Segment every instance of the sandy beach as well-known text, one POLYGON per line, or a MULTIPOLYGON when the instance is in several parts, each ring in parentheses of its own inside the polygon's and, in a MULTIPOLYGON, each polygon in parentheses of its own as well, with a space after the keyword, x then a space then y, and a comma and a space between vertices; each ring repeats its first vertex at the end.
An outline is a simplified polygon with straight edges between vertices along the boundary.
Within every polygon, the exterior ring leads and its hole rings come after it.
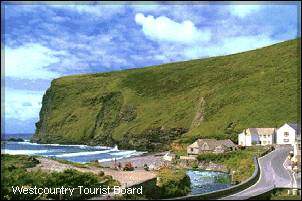
POLYGON ((28 171, 34 171, 39 169, 43 171, 56 171, 61 172, 67 169, 74 169, 83 172, 91 172, 97 175, 101 171, 105 173, 105 175, 110 175, 116 180, 120 182, 121 186, 125 187, 126 186, 131 186, 145 181, 156 177, 156 171, 151 170, 147 171, 143 169, 144 164, 147 164, 148 166, 153 165, 157 167, 161 166, 167 163, 162 158, 162 156, 151 154, 152 155, 139 156, 117 160, 117 164, 119 161, 122 165, 122 168, 128 162, 132 163, 133 167, 135 167, 133 171, 124 171, 115 169, 114 161, 100 163, 101 167, 90 166, 84 167, 77 167, 71 164, 67 164, 48 158, 36 158, 41 162, 37 166, 33 168, 29 168, 28 171))

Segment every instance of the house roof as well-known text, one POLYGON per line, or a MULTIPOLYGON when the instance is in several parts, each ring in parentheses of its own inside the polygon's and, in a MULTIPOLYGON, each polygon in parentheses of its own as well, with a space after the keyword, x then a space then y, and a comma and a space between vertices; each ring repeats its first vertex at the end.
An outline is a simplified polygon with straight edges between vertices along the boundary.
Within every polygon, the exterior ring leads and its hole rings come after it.
POLYGON ((236 145, 234 142, 229 139, 225 140, 219 140, 223 143, 222 144, 228 147, 235 147, 236 145))
POLYGON ((300 126, 296 123, 286 123, 295 130, 297 131, 300 130, 300 126))
POLYGON ((209 149, 209 150, 213 150, 217 147, 219 146, 232 147, 236 146, 237 145, 230 140, 231 139, 224 140, 208 139, 198 139, 198 140, 193 143, 194 144, 189 145, 189 147, 200 147, 204 144, 206 143, 208 145, 209 149))
POLYGON ((249 128, 246 130, 249 130, 251 134, 255 134, 260 135, 266 134, 267 135, 272 134, 274 133, 276 129, 274 128, 249 128))

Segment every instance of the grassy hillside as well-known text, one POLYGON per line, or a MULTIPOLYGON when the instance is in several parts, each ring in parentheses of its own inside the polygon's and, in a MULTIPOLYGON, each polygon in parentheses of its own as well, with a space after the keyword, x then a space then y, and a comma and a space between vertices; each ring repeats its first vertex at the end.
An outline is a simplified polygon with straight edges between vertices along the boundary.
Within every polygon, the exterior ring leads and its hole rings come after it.
POLYGON ((117 144, 124 148, 133 148, 143 150, 152 150, 165 149, 169 143, 175 140, 188 143, 200 137, 221 138, 231 138, 235 139, 238 132, 247 127, 272 127, 279 126, 286 122, 298 122, 300 107, 300 86, 299 48, 300 40, 292 40, 267 47, 239 54, 166 64, 158 66, 114 72, 71 76, 64 77, 53 80, 50 87, 44 95, 40 115, 40 120, 36 125, 35 141, 58 143, 81 143, 107 145, 117 144))

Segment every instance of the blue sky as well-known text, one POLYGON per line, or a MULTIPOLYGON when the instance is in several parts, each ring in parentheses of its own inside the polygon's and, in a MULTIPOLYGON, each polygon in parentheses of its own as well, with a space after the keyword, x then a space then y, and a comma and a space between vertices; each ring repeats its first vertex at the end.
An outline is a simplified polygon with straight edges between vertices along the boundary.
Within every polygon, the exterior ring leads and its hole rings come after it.
POLYGON ((38 120, 42 97, 45 91, 50 85, 52 79, 66 75, 85 73, 103 72, 148 66, 177 61, 236 53, 253 49, 295 38, 300 35, 299 30, 298 12, 301 8, 301 4, 296 3, 275 5, 271 3, 247 4, 240 5, 230 2, 223 5, 217 4, 196 3, 172 5, 154 2, 136 4, 132 3, 113 4, 92 2, 84 5, 67 3, 55 5, 48 3, 41 5, 2 3, 1 6, 4 11, 1 19, 4 24, 1 41, 2 53, 4 49, 4 60, 1 65, 2 77, 5 81, 4 92, 4 120, 6 133, 34 132, 35 124, 38 120))

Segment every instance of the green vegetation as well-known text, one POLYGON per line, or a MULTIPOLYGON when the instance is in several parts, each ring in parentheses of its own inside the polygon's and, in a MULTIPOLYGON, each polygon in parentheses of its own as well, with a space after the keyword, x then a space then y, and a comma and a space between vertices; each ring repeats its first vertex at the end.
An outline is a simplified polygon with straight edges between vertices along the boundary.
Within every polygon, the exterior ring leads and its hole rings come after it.
MULTIPOLYGON (((59 162, 64 164, 68 164, 73 166, 76 167, 81 168, 96 167, 100 168, 102 167, 98 161, 92 161, 84 163, 82 163, 74 162, 62 159, 61 159, 54 157, 50 157, 51 159, 59 162)), ((36 156, 37 158, 40 156, 36 156)))
MULTIPOLYGON (((87 187, 102 187, 118 185, 118 183, 110 177, 103 174, 95 175, 91 173, 84 173, 74 170, 68 169, 63 172, 53 172, 31 171, 27 171, 27 168, 31 168, 36 166, 39 162, 36 158, 29 156, 23 156, 1 155, 1 164, 2 162, 1 171, 1 200, 18 200, 51 199, 60 199, 60 195, 56 194, 50 194, 46 195, 42 194, 25 194, 13 193, 12 186, 26 187, 30 188, 35 186, 38 188, 60 188, 63 186, 67 188, 76 188, 80 185, 87 187)), ((92 195, 80 194, 77 188, 71 197, 70 194, 62 195, 61 199, 83 199, 91 197, 92 195)))
MULTIPOLYGON (((292 194, 288 195, 288 189, 277 189, 275 190, 271 193, 270 200, 301 200, 301 195, 294 195, 292 194)), ((299 193, 298 191, 297 193, 299 193)))
POLYGON ((184 170, 179 170, 181 169, 174 170, 166 168, 159 170, 158 176, 158 180, 157 185, 159 187, 159 191, 158 192, 161 196, 161 198, 165 198, 181 196, 187 195, 190 191, 190 180, 189 176, 186 175, 186 171, 184 170))
POLYGON ((255 169, 255 165, 253 159, 254 156, 260 157, 261 156, 265 153, 269 151, 270 147, 255 146, 253 147, 248 147, 245 149, 221 154, 209 153, 201 154, 197 157, 198 161, 202 161, 208 163, 208 162, 212 162, 218 164, 222 164, 229 170, 231 174, 235 171, 233 175, 233 181, 237 182, 241 182, 251 177, 255 169))
POLYGON ((78 163, 66 160, 53 157, 51 157, 52 160, 57 161, 63 164, 73 165, 74 166, 80 168, 86 168, 88 167, 88 163, 82 164, 83 163, 78 163))
POLYGON ((300 75, 298 47, 301 39, 296 39, 248 52, 218 57, 166 64, 158 66, 115 72, 68 76, 53 80, 50 87, 46 92, 43 98, 40 119, 36 124, 36 133, 33 140, 44 143, 84 143, 98 145, 111 145, 117 144, 122 148, 155 151, 169 148, 170 143, 176 140, 180 143, 190 143, 200 137, 221 139, 228 138, 237 141, 237 134, 247 127, 277 127, 286 122, 299 121, 300 101, 300 75))
POLYGON ((301 200, 301 195, 294 195, 292 194, 292 190, 290 190, 290 194, 288 194, 288 190, 290 189, 275 189, 270 192, 259 196, 253 197, 253 200, 301 200))

